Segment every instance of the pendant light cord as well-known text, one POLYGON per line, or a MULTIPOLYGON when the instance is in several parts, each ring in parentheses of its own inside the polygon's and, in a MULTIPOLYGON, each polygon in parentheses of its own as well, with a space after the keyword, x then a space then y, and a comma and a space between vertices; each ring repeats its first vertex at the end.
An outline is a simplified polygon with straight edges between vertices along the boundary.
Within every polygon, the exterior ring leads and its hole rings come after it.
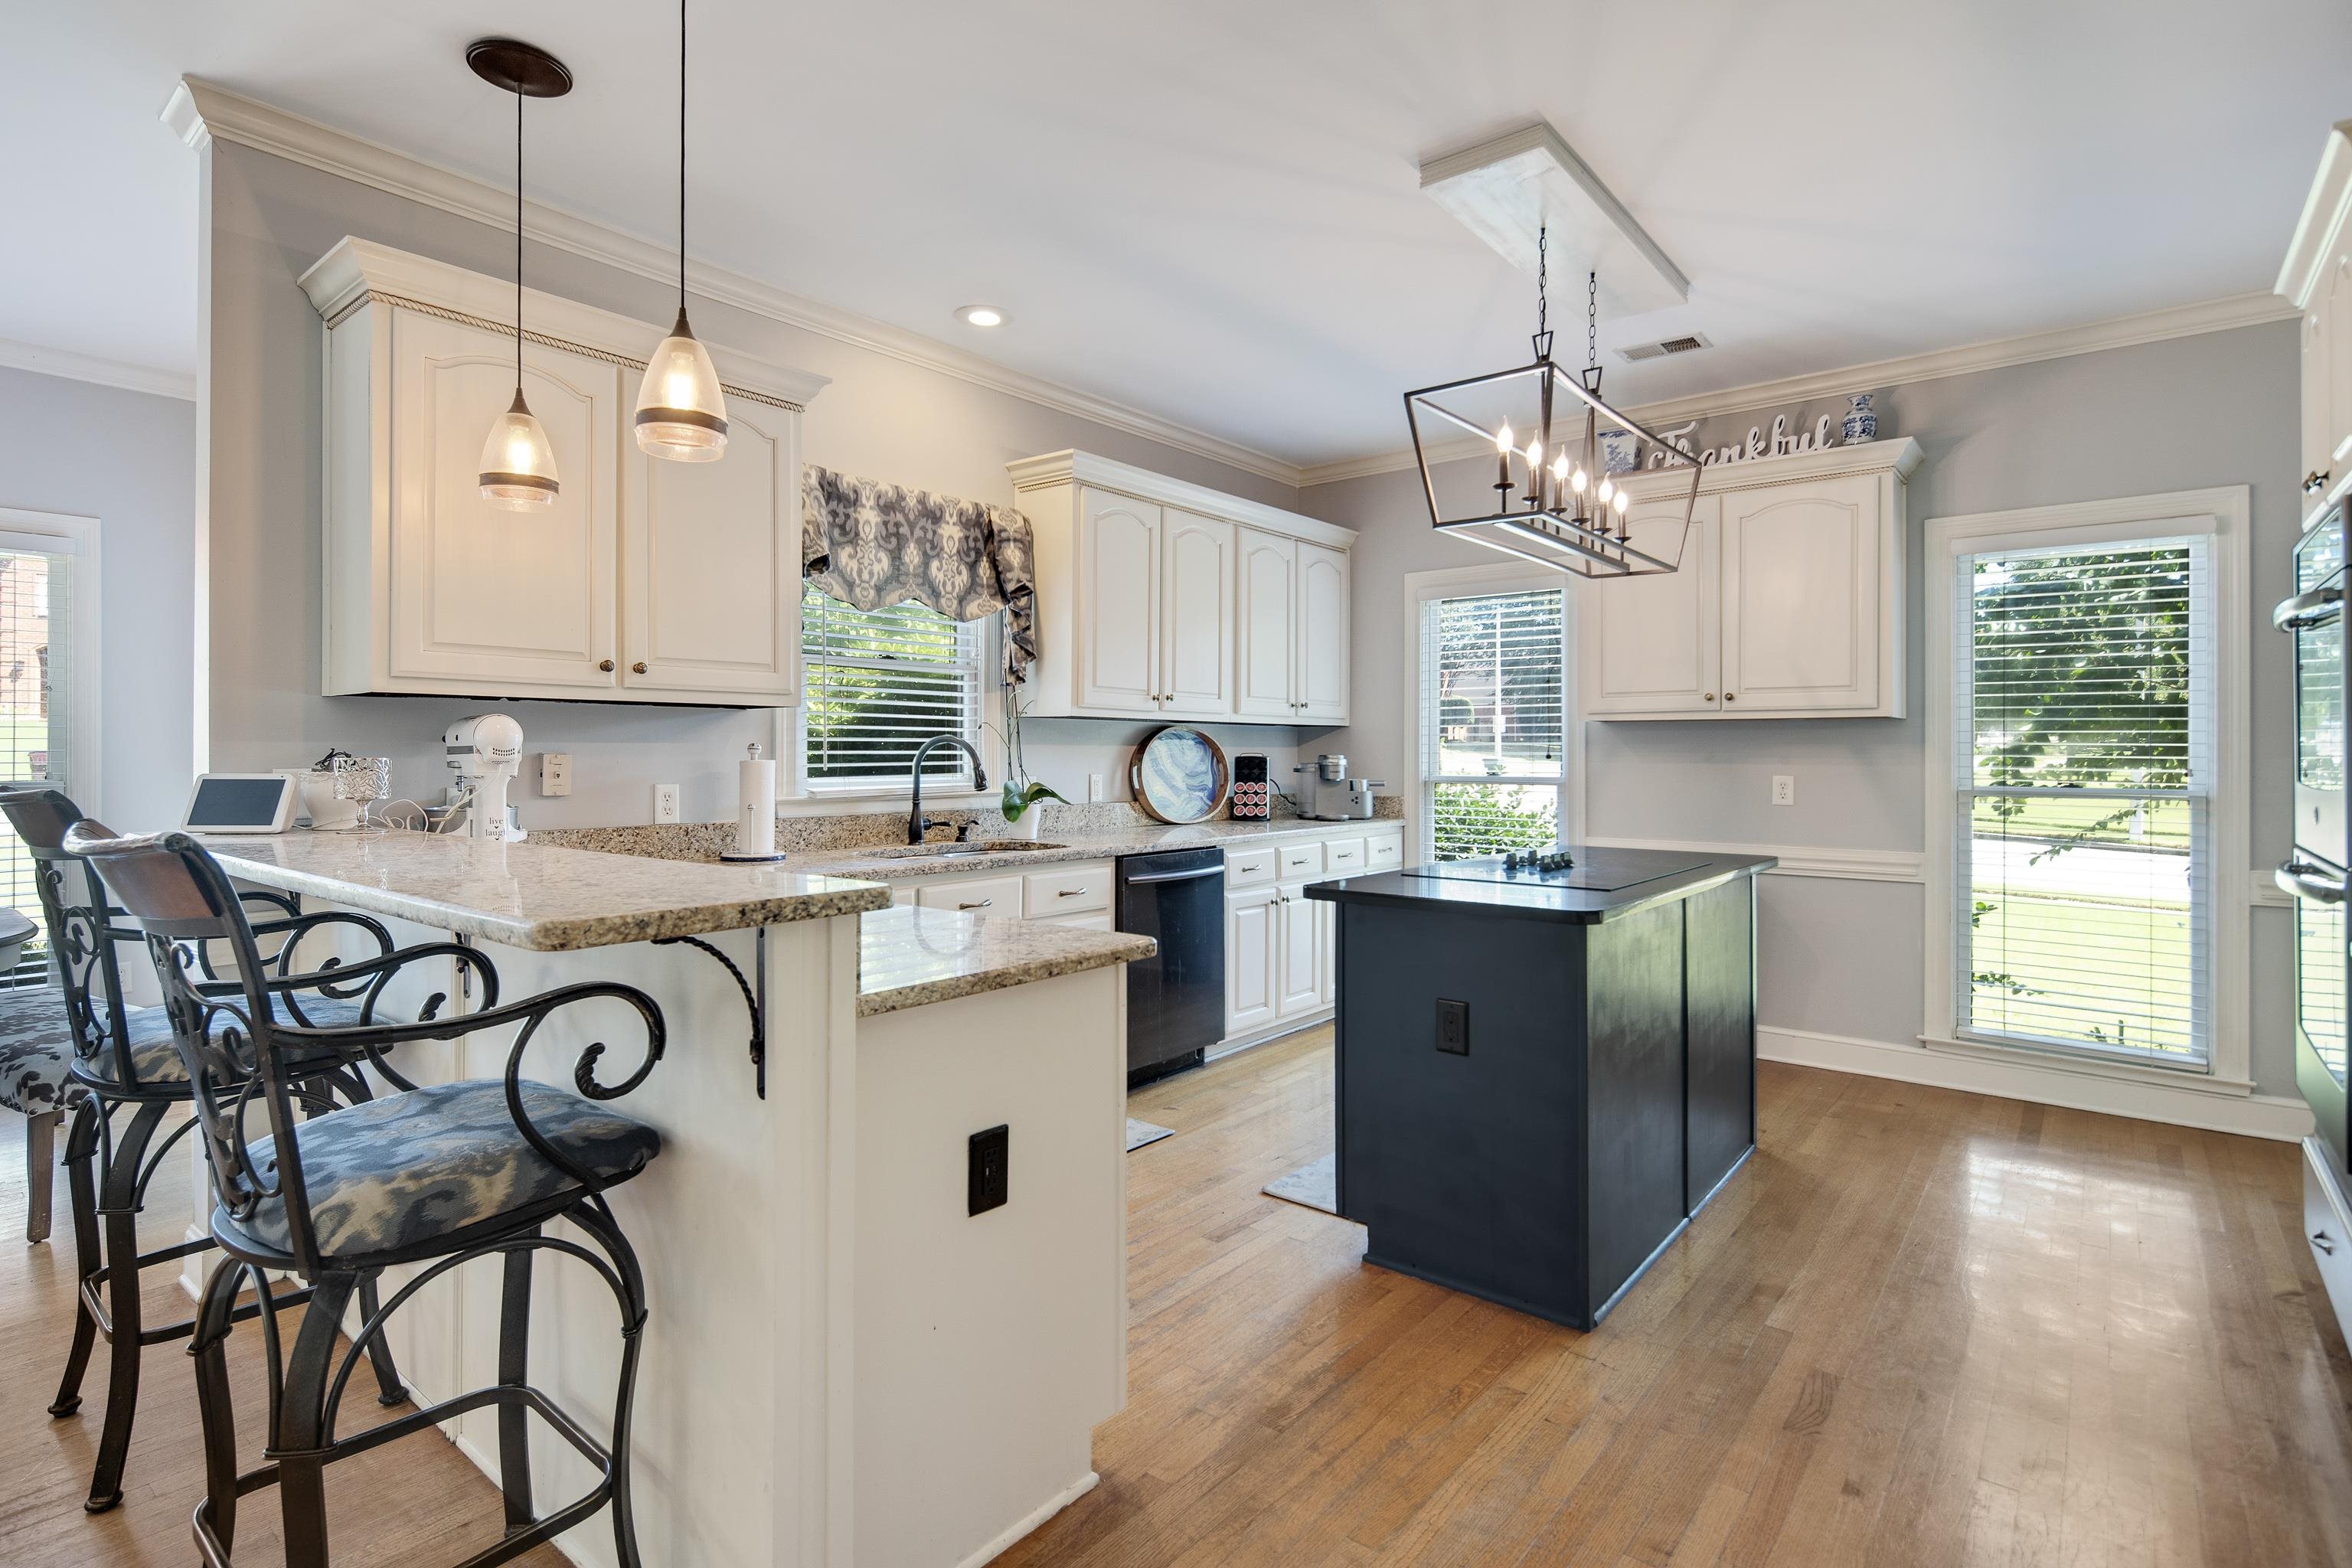
POLYGON ((517 159, 516 286, 516 388, 519 397, 521 392, 523 337, 523 201, 522 180, 523 160, 523 94, 518 89, 515 94, 517 112, 516 133, 517 159))
POLYGON ((680 20, 678 134, 678 205, 680 312, 685 313, 687 293, 686 272, 686 212, 688 72, 687 53, 688 0, 680 0, 680 20))

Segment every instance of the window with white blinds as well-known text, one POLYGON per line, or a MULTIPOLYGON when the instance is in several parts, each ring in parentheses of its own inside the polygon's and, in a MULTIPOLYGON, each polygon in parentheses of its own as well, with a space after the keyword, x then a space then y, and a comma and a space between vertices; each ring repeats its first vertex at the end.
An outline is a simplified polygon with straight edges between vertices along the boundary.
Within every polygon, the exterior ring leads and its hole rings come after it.
MULTIPOLYGON (((62 699, 69 676, 68 650, 70 556, 33 550, 0 549, 0 778, 11 784, 47 784, 72 792, 75 782, 66 777, 68 704, 62 699)), ((4 820, 0 818, 0 900, 35 923, 37 934, 20 950, 14 969, 0 973, 0 984, 45 983, 47 942, 30 857, 4 820)))
POLYGON ((2200 536, 1958 554, 1952 572, 1953 977, 1956 1029, 1965 1037, 2202 1069, 2211 1060, 2213 1020, 2213 819, 2216 742, 2211 539, 2200 536))
MULTIPOLYGON (((911 601, 869 612, 858 611, 807 585, 802 604, 803 707, 801 710, 803 783, 810 792, 904 785, 917 751, 925 741, 942 733, 977 742, 982 715, 982 623, 957 623, 911 601)), ((925 763, 924 779, 971 782, 971 764, 961 751, 942 747, 925 763)))
POLYGON ((1420 706, 1421 770, 1432 859, 1458 859, 1559 843, 1561 795, 1569 766, 1564 588, 1432 596, 1422 601, 1420 706))

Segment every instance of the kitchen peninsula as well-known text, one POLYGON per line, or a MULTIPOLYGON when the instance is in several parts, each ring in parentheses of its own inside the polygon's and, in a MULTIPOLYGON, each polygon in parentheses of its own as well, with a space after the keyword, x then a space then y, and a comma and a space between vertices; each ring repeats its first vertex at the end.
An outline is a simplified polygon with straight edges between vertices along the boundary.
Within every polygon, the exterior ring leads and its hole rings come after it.
POLYGON ((1754 878, 1777 860, 1654 850, 1575 847, 1429 865, 1314 885, 1306 896, 1338 905, 1337 1192, 1339 1213, 1367 1226, 1367 1260, 1582 1329, 1591 1329, 1754 1149, 1754 878))
MULTIPOLYGON (((1090 1432, 1125 1401, 1123 965, 1152 952, 1148 939, 900 907, 877 884, 768 867, 718 866, 408 833, 299 834, 209 842, 236 879, 383 919, 403 944, 457 936, 488 953, 509 998, 593 977, 643 987, 665 1010, 668 1048, 625 1109, 661 1131, 662 1159, 609 1201, 643 1255, 651 1305, 634 1427, 637 1529, 647 1562, 730 1567, 983 1561, 1091 1486, 1090 1432), (1008 1202, 982 1210, 966 1183, 971 1135, 1007 1128, 1008 1202)), ((429 1284, 392 1321, 392 1343, 420 1399, 492 1382, 498 1272, 468 1269, 429 1284)), ((533 1379, 581 1408, 598 1409, 617 1367, 609 1296, 597 1280, 550 1267, 532 1331, 533 1379)), ((402 1047, 401 1070, 425 1085, 500 1071, 509 1042, 484 1035, 402 1047)), ((622 1020, 580 1006, 551 1022, 527 1057, 525 1072, 562 1082, 583 1047, 622 1020)), ((386 994, 387 1006, 480 1006, 445 965, 386 994)), ((549 1496, 589 1485, 577 1454, 538 1428, 531 1458, 549 1496)), ((487 1473, 499 1470, 493 1412, 460 1415, 448 1434, 487 1473)), ((600 1519, 562 1539, 575 1562, 611 1563, 612 1533, 600 1519)))

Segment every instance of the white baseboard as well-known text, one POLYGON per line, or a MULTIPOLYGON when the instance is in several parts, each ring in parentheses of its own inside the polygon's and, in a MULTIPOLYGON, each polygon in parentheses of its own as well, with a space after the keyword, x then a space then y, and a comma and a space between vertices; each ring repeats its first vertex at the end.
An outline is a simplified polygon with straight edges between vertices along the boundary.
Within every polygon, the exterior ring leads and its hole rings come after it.
POLYGON ((1061 1489, 1052 1498, 962 1561, 957 1568, 981 1568, 1097 1485, 1099 1477, 1089 1469, 1082 1478, 1061 1489))
POLYGON ((2141 1078, 2111 1078, 2068 1065, 2057 1066, 2025 1058, 2000 1060, 1935 1051, 1917 1044, 1898 1044, 1759 1025, 1756 1034, 1759 1058, 2177 1125, 2285 1142, 2298 1142, 2313 1131, 2310 1111, 2299 1097, 2226 1093, 2185 1084, 2175 1086, 2141 1078))
MULTIPOLYGON (((215 1255, 207 1251, 193 1253, 184 1258, 177 1279, 184 1292, 193 1300, 200 1300, 211 1270, 203 1266, 208 1258, 217 1263, 215 1255)), ((209 1239, 209 1231, 205 1227, 192 1224, 184 1228, 184 1241, 195 1242, 209 1239)))

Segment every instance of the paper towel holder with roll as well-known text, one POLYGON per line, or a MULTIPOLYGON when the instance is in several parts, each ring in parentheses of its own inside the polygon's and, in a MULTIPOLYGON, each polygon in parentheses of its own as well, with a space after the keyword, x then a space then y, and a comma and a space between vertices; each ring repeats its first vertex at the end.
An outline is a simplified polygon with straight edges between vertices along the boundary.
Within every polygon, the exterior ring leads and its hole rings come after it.
POLYGON ((719 860, 731 864, 759 864, 782 862, 787 857, 774 848, 775 798, 775 763, 763 759, 759 742, 748 744, 746 759, 739 764, 739 805, 735 847, 719 852, 719 860))

